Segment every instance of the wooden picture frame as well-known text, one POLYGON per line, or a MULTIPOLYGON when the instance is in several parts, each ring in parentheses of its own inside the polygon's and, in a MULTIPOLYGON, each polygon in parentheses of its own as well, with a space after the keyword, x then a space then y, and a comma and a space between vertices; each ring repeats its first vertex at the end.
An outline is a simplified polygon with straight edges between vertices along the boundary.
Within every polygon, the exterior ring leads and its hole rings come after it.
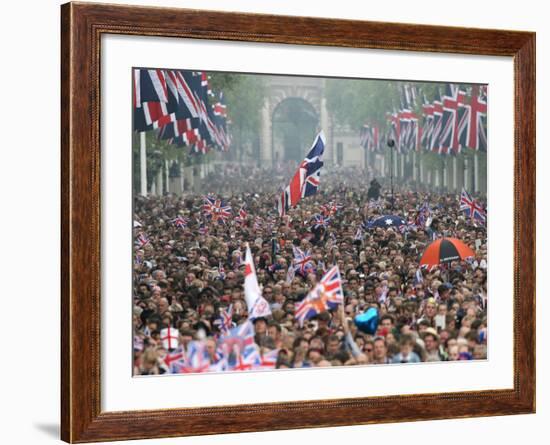
POLYGON ((535 406, 535 33, 313 18, 95 4, 68 3, 62 6, 61 145, 62 258, 61 341, 61 438, 69 443, 303 428, 434 419, 533 413, 535 406), (101 38, 102 34, 119 34, 362 48, 505 56, 513 57, 515 77, 514 286, 514 389, 293 402, 126 412, 102 412, 100 401, 100 182, 100 74, 101 38))

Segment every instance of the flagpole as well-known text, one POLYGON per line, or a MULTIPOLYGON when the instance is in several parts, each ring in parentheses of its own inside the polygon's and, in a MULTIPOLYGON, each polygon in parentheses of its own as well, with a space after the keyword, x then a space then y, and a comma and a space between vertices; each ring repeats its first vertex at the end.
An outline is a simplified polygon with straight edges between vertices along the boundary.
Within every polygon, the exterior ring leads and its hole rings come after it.
POLYGON ((276 238, 277 232, 274 230, 272 230, 271 237, 271 246, 272 254, 271 263, 274 264, 275 264, 276 246, 276 238))
POLYGON ((167 159, 166 158, 164 162, 165 166, 164 174, 165 184, 165 188, 168 193, 170 192, 169 170, 169 163, 167 159))
POLYGON ((464 158, 463 163, 463 186, 467 191, 469 190, 468 177, 469 170, 468 167, 468 160, 465 156, 464 158))
POLYGON ((143 197, 147 195, 147 176, 146 153, 146 132, 140 132, 140 184, 141 188, 140 193, 143 197))
POLYGON ((412 161, 412 178, 415 183, 416 183, 417 179, 417 166, 416 151, 413 151, 412 156, 413 160, 412 161))
POLYGON ((452 173, 453 179, 453 191, 456 191, 457 189, 457 160, 456 156, 454 157, 453 158, 453 162, 452 167, 453 169, 452 173))
POLYGON ((391 197, 391 207, 393 213, 394 207, 394 188, 393 184, 394 166, 394 158, 393 154, 395 143, 393 139, 389 139, 387 143, 387 144, 390 149, 391 164, 390 175, 391 197))
POLYGON ((478 152, 476 151, 474 155, 474 179, 473 190, 476 194, 479 190, 479 163, 478 152))

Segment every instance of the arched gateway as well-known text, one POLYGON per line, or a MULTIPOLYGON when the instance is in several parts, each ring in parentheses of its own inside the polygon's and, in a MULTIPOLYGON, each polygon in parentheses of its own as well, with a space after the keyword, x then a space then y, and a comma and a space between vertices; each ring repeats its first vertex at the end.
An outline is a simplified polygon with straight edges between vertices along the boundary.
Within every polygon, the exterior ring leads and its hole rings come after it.
POLYGON ((287 77, 269 76, 266 80, 266 96, 262 110, 261 159, 262 164, 272 164, 281 161, 301 160, 309 148, 315 135, 320 129, 324 130, 327 143, 325 150, 324 161, 329 164, 333 162, 332 135, 332 123, 326 107, 325 88, 325 79, 312 77, 287 77))

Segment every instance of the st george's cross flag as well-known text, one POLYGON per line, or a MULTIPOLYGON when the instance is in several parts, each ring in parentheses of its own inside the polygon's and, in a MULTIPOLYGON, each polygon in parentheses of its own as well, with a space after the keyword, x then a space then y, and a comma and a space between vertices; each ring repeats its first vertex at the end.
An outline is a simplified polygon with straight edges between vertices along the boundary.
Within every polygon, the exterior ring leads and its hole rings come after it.
POLYGON ((175 349, 179 346, 179 342, 178 338, 179 332, 176 328, 169 327, 168 328, 162 329, 160 333, 160 337, 163 347, 168 351, 175 349))
POLYGON ((324 164, 322 158, 326 142, 325 141, 324 133, 321 131, 316 137, 312 146, 305 158, 300 164, 289 184, 282 192, 277 203, 278 212, 280 217, 284 216, 289 209, 296 206, 300 200, 302 198, 314 195, 317 191, 319 184, 321 168, 324 164))
POLYGON ((254 320, 255 318, 264 317, 271 315, 270 307, 267 301, 262 297, 262 293, 258 283, 253 258, 250 249, 247 243, 245 258, 245 276, 244 285, 245 299, 247 304, 249 320, 254 320))

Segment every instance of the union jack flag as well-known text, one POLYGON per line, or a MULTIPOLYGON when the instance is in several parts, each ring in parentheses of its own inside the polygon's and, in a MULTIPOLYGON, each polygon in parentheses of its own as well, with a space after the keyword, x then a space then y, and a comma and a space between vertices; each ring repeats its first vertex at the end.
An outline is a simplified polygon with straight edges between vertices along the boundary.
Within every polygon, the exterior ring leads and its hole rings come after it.
POLYGON ((377 125, 370 126, 369 124, 364 124, 360 131, 360 145, 365 149, 372 152, 380 150, 380 143, 379 130, 377 125))
POLYGON ((368 149, 370 145, 370 142, 372 138, 372 133, 370 128, 368 124, 365 124, 361 127, 360 132, 360 144, 363 148, 368 149))
POLYGON ((392 113, 388 112, 387 114, 387 118, 390 122, 390 129, 388 138, 394 140, 395 142, 396 149, 399 150, 400 146, 401 132, 399 114, 394 108, 392 113))
POLYGON ((343 304, 344 300, 344 296, 342 288, 342 281, 338 266, 334 266, 325 274, 321 280, 296 307, 295 316, 302 327, 304 321, 327 310, 336 308, 339 304, 343 304))
POLYGON ((362 241, 364 238, 364 232, 362 227, 358 227, 356 232, 354 236, 354 240, 358 241, 362 241))
POLYGON ((331 219, 330 217, 324 217, 324 216, 320 214, 316 214, 313 218, 313 227, 314 229, 318 229, 322 227, 327 228, 329 223, 331 219))
POLYGON ((464 211, 466 216, 472 220, 472 221, 476 220, 484 224, 486 221, 486 213, 482 206, 474 199, 470 196, 463 187, 460 199, 460 210, 464 211))
POLYGON ((255 369, 261 364, 261 358, 258 350, 255 346, 241 351, 237 348, 236 354, 235 361, 229 363, 229 369, 233 371, 243 371, 255 369))
POLYGON ((216 352, 215 358, 211 362, 209 369, 210 372, 220 372, 227 371, 229 368, 228 357, 219 347, 216 352))
POLYGON ((317 136, 310 150, 303 161, 300 164, 289 184, 282 192, 278 201, 277 206, 280 217, 284 216, 289 209, 296 206, 300 200, 302 198, 314 195, 317 191, 319 184, 321 168, 324 164, 322 158, 325 146, 325 139, 322 131, 317 136))
POLYGON ((181 373, 186 360, 186 353, 182 345, 178 347, 178 348, 167 354, 164 358, 164 362, 168 368, 170 373, 181 373))
POLYGON ((203 212, 206 215, 211 218, 213 222, 221 222, 224 224, 231 216, 231 208, 229 205, 225 205, 221 200, 210 195, 204 197, 203 212))
POLYGON ((227 350, 232 351, 236 348, 241 351, 243 351, 250 347, 255 347, 254 334, 255 334, 254 327, 251 321, 247 319, 247 321, 228 331, 220 337, 220 342, 227 350))
POLYGON ((439 142, 439 154, 459 153, 459 109, 464 106, 465 92, 460 90, 458 86, 451 84, 447 84, 442 106, 443 107, 443 111, 441 123, 441 130, 439 142))
POLYGON ((220 313, 220 317, 214 322, 219 328, 222 333, 228 333, 233 326, 232 316, 233 314, 233 309, 231 304, 227 309, 221 309, 220 313))
POLYGON ((215 202, 216 198, 213 194, 203 195, 203 204, 202 209, 204 213, 206 213, 210 211, 212 206, 215 202))
POLYGON ((441 92, 437 90, 435 99, 432 104, 433 110, 433 116, 431 136, 428 149, 434 152, 439 152, 441 134, 442 132, 442 128, 443 106, 441 98, 441 92))
POLYGON ((293 245, 293 251, 294 255, 293 266, 295 272, 303 276, 307 275, 308 271, 312 270, 314 266, 312 262, 312 257, 309 251, 304 252, 299 248, 293 245))
POLYGON ((463 146, 471 148, 475 150, 481 150, 486 151, 487 147, 487 133, 486 129, 487 107, 486 86, 475 86, 472 90, 471 99, 470 103, 464 106, 465 111, 462 116, 460 141, 463 146))
POLYGON ((241 223, 239 224, 244 224, 246 221, 248 214, 245 208, 246 207, 246 203, 244 203, 239 209, 237 217, 235 218, 236 222, 241 223))
POLYGON ((141 232, 137 237, 135 243, 139 248, 142 248, 151 242, 149 240, 145 233, 141 232))
POLYGON ((425 95, 424 96, 424 103, 422 107, 423 113, 423 124, 421 134, 421 143, 424 148, 428 149, 430 145, 433 131, 434 117, 434 105, 429 103, 425 95))
POLYGON ((339 204, 337 204, 331 201, 327 204, 322 205, 320 208, 321 213, 325 216, 329 217, 337 213, 343 206, 339 204))
POLYGON ((428 202, 424 202, 418 211, 417 215, 415 219, 415 225, 419 227, 424 227, 428 218, 431 214, 431 210, 429 206, 428 202))
POLYGON ((177 227, 181 229, 182 229, 186 228, 189 222, 189 220, 188 219, 184 217, 179 216, 173 220, 172 223, 177 227))

